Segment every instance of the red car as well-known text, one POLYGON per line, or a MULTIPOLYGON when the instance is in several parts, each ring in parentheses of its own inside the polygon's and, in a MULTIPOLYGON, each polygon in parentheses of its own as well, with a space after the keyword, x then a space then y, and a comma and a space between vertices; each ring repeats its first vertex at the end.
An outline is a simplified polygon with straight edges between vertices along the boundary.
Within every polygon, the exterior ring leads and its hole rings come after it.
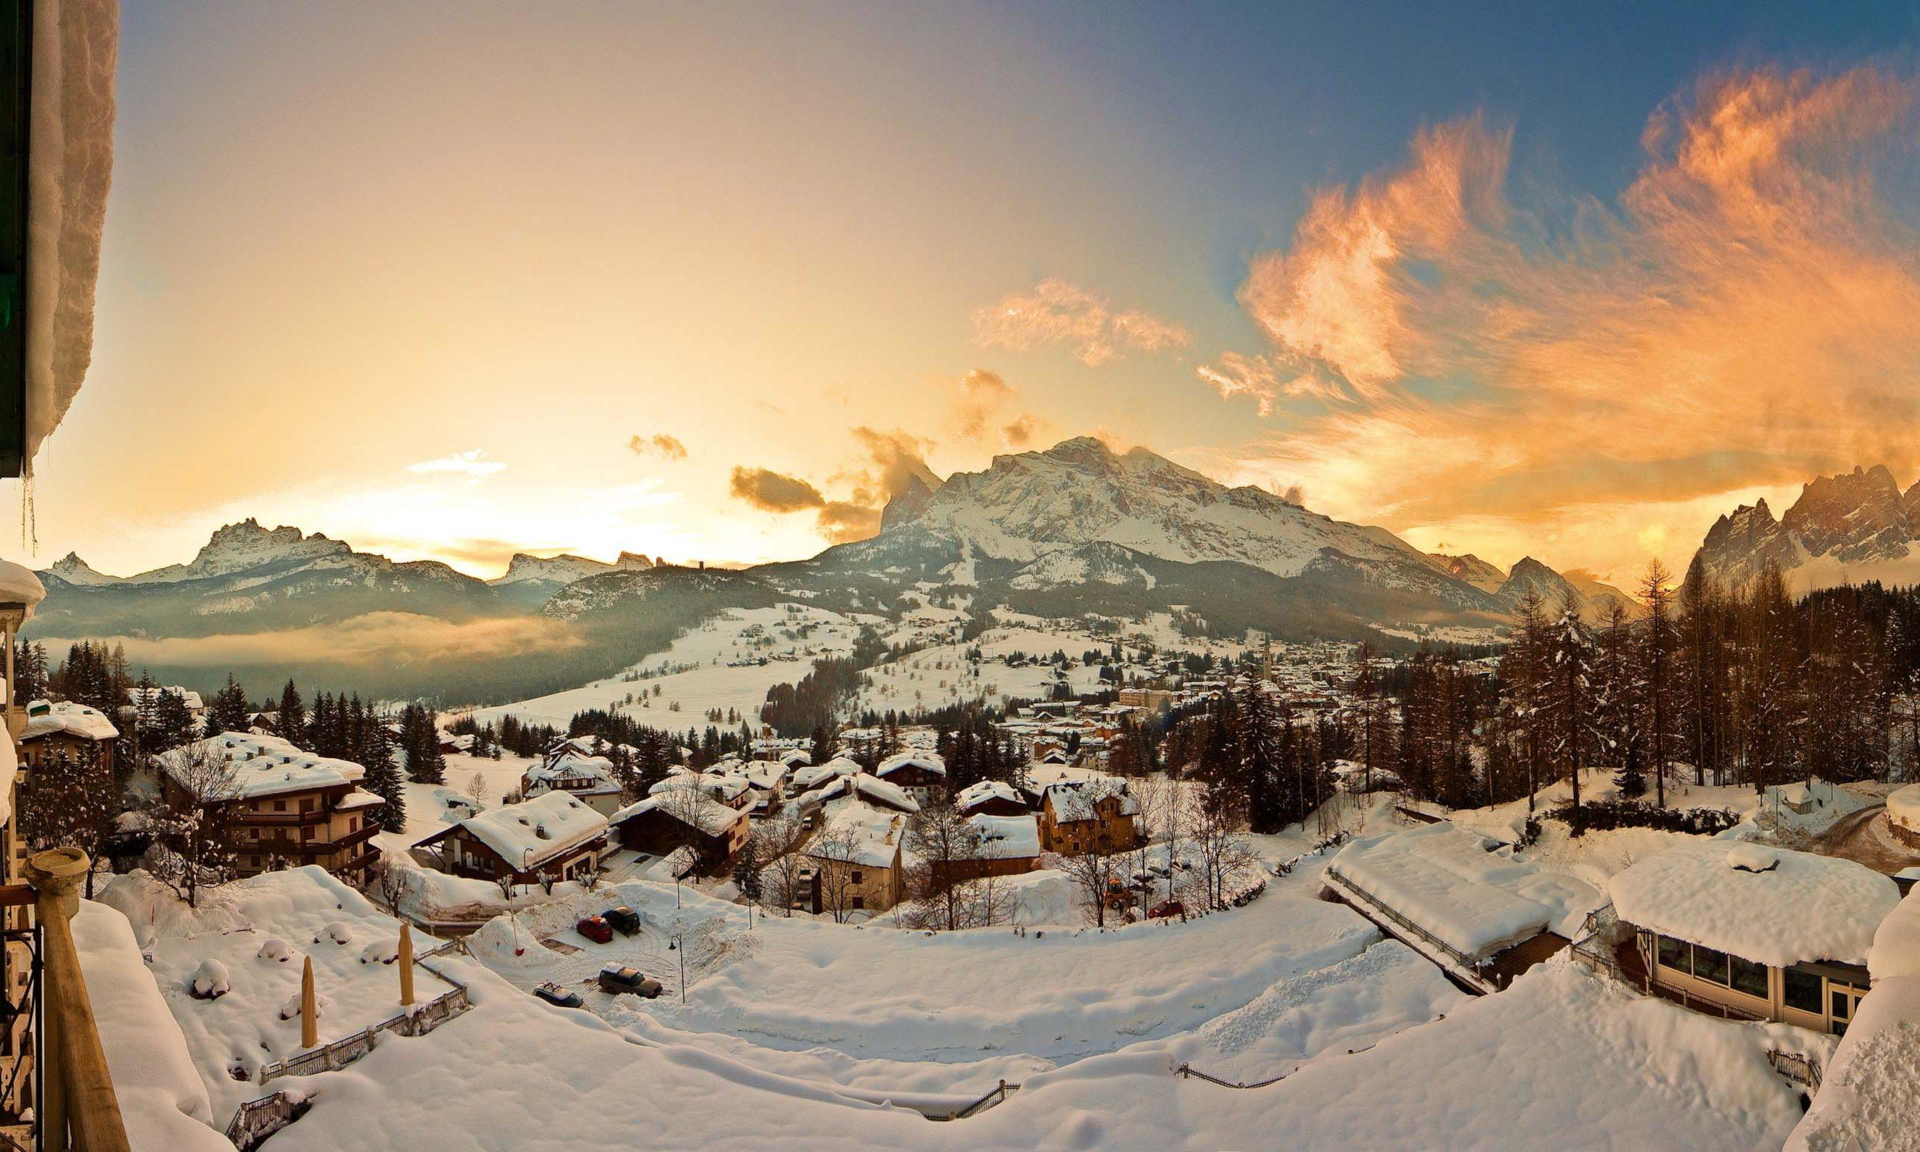
POLYGON ((1179 901, 1167 900, 1153 907, 1149 912, 1149 918, 1185 917, 1184 905, 1179 901))
POLYGON ((576 924, 576 929, 580 935, 594 942, 602 944, 610 943, 613 938, 613 931, 607 920, 601 916, 596 915, 583 918, 576 924))

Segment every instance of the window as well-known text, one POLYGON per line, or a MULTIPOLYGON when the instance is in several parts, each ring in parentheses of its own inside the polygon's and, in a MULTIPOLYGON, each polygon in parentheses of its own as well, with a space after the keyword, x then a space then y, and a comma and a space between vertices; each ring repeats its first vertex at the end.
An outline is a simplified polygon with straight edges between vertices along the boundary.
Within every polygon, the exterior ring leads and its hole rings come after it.
POLYGON ((1731 965, 1732 987, 1737 991, 1762 999, 1770 998, 1769 976, 1767 967, 1735 956, 1730 958, 1731 965))
POLYGON ((859 895, 852 896, 852 909, 857 910, 863 910, 865 906, 864 901, 864 897, 859 895))
POLYGON ((306 841, 310 841, 315 839, 318 830, 315 826, 309 825, 302 828, 302 839, 306 841))
POLYGON ((283 812, 287 811, 285 799, 277 799, 273 801, 273 811, 278 812, 283 812))
POLYGON ((850 874, 851 883, 858 884, 863 882, 863 872, 859 870, 852 870, 850 874))
POLYGON ((1684 941, 1663 935, 1658 938, 1657 959, 1660 965, 1684 972, 1688 971, 1688 944, 1684 941))
POLYGON ((1783 971, 1784 1003, 1786 1007, 1817 1015, 1822 1013, 1822 977, 1797 967, 1789 967, 1783 971))
POLYGON ((1692 951, 1692 973, 1695 978, 1723 985, 1729 985, 1728 958, 1725 953, 1696 945, 1692 951))

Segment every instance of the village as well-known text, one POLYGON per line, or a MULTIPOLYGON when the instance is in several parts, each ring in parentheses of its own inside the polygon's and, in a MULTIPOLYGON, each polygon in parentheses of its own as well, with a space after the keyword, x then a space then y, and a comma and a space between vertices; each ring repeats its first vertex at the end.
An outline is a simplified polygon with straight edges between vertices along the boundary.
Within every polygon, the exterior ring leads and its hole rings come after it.
MULTIPOLYGON (((1453 810, 1412 795, 1388 768, 1340 758, 1301 820, 1260 832, 1218 805, 1219 786, 1195 765, 1143 757, 1142 730, 1173 732, 1224 707, 1271 708, 1299 738, 1406 718, 1369 688, 1404 662, 1355 645, 1279 645, 1254 635, 1216 659, 1086 660, 1127 671, 993 711, 978 735, 892 719, 806 737, 754 730, 730 752, 679 746, 650 783, 636 768, 651 751, 590 734, 556 737, 529 756, 507 753, 471 713, 443 719, 426 739, 443 785, 397 777, 407 816, 398 830, 380 823, 384 800, 363 764, 316 754, 277 734, 275 711, 222 709, 246 728, 221 731, 199 692, 139 686, 117 710, 37 699, 17 709, 19 814, 33 821, 33 780, 84 760, 120 782, 124 801, 74 922, 90 984, 113 982, 94 1005, 130 1123, 191 1147, 322 1144, 379 1116, 396 1134, 511 1126, 526 1139, 580 1107, 608 1116, 607 1142, 772 1137, 749 1109, 677 1129, 582 1084, 508 1122, 411 1082, 420 1076, 484 1083, 530 1060, 642 1065, 781 1099, 780 1139, 809 1147, 853 1123, 870 1139, 1012 1147, 1045 1100, 1082 1100, 1087 1118, 1042 1142, 1077 1143, 1121 1125, 1156 1125, 1188 1094, 1235 1096, 1197 1129, 1206 1143, 1304 1091, 1351 1100, 1313 1113, 1325 1142, 1418 1139, 1366 1100, 1441 1073, 1440 1053, 1479 1050, 1544 1100, 1557 1132, 1602 1100, 1635 1112, 1652 1146, 1737 1147, 1809 1133, 1882 1131, 1864 1099, 1911 1071, 1915 927, 1920 859, 1920 786, 1802 781, 1752 788, 1697 783, 1675 766, 1664 827, 1582 828, 1537 814, 1566 812, 1577 780, 1561 778, 1518 800, 1453 810), (141 764, 112 764, 120 733, 159 709, 188 717, 187 740, 141 764), (1553 1052, 1509 1053, 1511 1013, 1553 1052), (1657 1071, 1678 1059, 1698 1069, 1682 1084, 1657 1071), (597 1019, 604 1033, 558 1027, 569 1014, 597 1019), (601 1051, 597 1035, 626 1036, 639 1050, 601 1051), (181 856, 224 866, 150 870, 181 856)), ((1576 772, 1590 814, 1621 802, 1613 769, 1576 772)), ((1464 674, 1496 674, 1490 659, 1463 662, 1464 674)))

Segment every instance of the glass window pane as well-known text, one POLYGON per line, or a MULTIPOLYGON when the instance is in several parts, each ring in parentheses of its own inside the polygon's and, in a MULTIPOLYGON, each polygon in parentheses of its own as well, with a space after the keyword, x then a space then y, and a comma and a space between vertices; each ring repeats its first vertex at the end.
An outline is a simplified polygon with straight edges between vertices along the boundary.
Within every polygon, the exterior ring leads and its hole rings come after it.
POLYGON ((1850 1017, 1850 998, 1842 988, 1835 987, 1830 994, 1830 1004, 1831 1014, 1836 1021, 1850 1017))
POLYGON ((1768 972, 1766 966, 1754 963, 1738 957, 1731 957, 1732 987, 1736 990, 1766 1000, 1770 995, 1768 972))
POLYGON ((1658 939, 1658 963, 1664 966, 1677 969, 1684 972, 1688 970, 1687 943, 1665 935, 1658 939))
POLYGON ((1695 978, 1725 985, 1729 983, 1727 954, 1697 945, 1693 949, 1693 963, 1692 972, 1695 978))
POLYGON ((1818 976, 1795 967, 1786 969, 1783 974, 1784 984, 1784 1002, 1786 1006, 1809 1013, 1818 1014, 1822 1011, 1822 979, 1818 976))

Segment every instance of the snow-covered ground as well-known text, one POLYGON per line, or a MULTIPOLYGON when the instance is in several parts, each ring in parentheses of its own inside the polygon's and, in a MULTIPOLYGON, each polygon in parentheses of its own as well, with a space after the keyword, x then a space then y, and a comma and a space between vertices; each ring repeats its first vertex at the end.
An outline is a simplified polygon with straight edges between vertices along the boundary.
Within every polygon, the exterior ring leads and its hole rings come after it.
MULTIPOLYGON (((1004 929, 933 935, 779 919, 746 926, 744 909, 688 895, 680 934, 702 961, 684 1007, 678 999, 673 888, 633 883, 578 899, 587 905, 624 899, 648 920, 642 936, 596 947, 560 931, 545 936, 579 953, 530 946, 522 958, 494 939, 504 920, 473 938, 476 957, 442 956, 433 963, 468 986, 476 1008, 425 1037, 394 1037, 342 1070, 282 1083, 312 1094, 312 1111, 272 1139, 276 1149, 401 1149, 946 1148, 1638 1148, 1741 1149, 1779 1146, 1799 1116, 1795 1093, 1766 1066, 1767 1028, 1713 1020, 1603 984, 1561 961, 1494 996, 1469 1000, 1401 945, 1384 940, 1346 909, 1313 900, 1318 878, 1305 866, 1245 908, 1181 924, 1020 935, 1004 929), (547 975, 573 981, 615 956, 638 960, 670 985, 657 1002, 588 995, 588 1011, 551 1008, 521 990, 547 975), (966 1120, 934 1125, 913 1109, 946 1110, 1005 1079, 1023 1086, 1004 1103, 966 1120), (1290 1074, 1272 1086, 1238 1091, 1176 1074, 1181 1062, 1233 1082, 1290 1074)), ((384 1013, 391 967, 357 964, 361 941, 393 931, 393 922, 323 876, 306 869, 244 882, 196 916, 120 880, 109 893, 152 927, 155 976, 222 1124, 233 1102, 263 1089, 228 1079, 229 1062, 278 1058, 298 1024, 277 1018, 284 982, 297 987, 297 966, 255 956, 261 937, 274 936, 313 956, 332 1003, 322 1034, 384 1013), (217 1002, 192 1001, 182 990, 187 957, 224 955, 234 990, 217 1002), (349 925, 350 944, 310 941, 332 919, 349 925)), ((577 909, 555 904, 522 919, 537 930, 562 925, 577 909)))
POLYGON ((624 711, 650 725, 674 732, 706 725, 709 710, 756 717, 769 689, 777 683, 797 681, 811 670, 813 659, 849 652, 863 625, 877 622, 877 618, 849 616, 794 602, 770 608, 728 610, 681 636, 664 652, 648 657, 623 674, 531 700, 474 710, 475 719, 485 724, 510 714, 525 722, 565 728, 575 714, 588 708, 624 711))

